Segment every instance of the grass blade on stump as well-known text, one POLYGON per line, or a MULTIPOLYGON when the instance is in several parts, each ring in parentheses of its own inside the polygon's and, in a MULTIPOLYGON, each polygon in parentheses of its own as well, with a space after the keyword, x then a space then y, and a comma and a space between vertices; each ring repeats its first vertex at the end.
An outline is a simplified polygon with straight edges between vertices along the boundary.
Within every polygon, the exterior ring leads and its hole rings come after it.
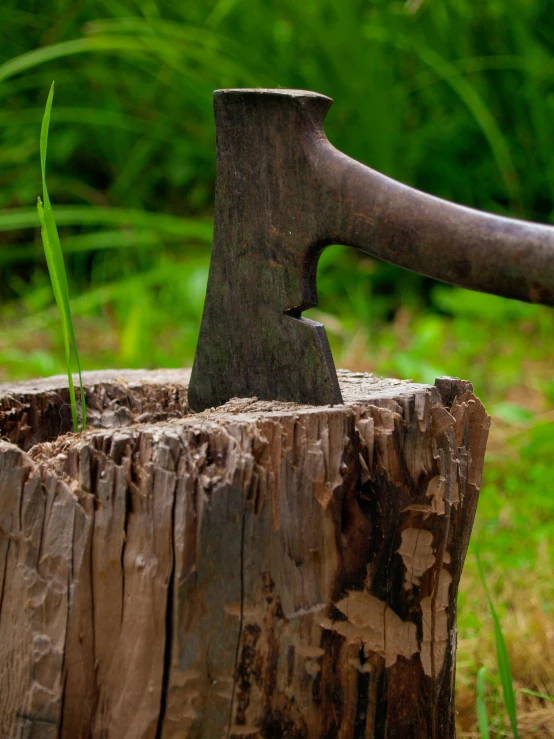
POLYGON ((56 303, 60 314, 68 378, 73 424, 75 432, 79 430, 78 426, 77 407, 71 368, 71 353, 73 353, 79 376, 82 419, 82 429, 86 429, 86 407, 85 396, 82 383, 81 370, 72 320, 69 299, 69 292, 62 250, 55 220, 48 193, 46 182, 46 156, 49 126, 54 90, 54 82, 52 84, 47 101, 41 129, 40 142, 40 155, 44 205, 39 197, 37 206, 41 227, 41 232, 46 259, 56 303))

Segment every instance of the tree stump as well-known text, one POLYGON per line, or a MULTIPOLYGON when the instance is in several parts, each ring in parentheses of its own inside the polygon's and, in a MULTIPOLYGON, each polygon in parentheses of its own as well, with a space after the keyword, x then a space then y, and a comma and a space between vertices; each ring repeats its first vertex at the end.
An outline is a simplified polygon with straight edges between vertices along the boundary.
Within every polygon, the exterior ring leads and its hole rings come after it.
POLYGON ((202 413, 186 415, 187 371, 85 373, 88 414, 93 427, 79 435, 70 434, 67 388, 63 378, 0 386, 0 665, 0 736, 39 739, 218 739, 236 737, 304 739, 382 737, 450 738, 455 735, 454 700, 457 590, 477 504, 489 419, 469 382, 440 377, 435 387, 339 371, 345 405, 316 407, 242 399, 202 413))

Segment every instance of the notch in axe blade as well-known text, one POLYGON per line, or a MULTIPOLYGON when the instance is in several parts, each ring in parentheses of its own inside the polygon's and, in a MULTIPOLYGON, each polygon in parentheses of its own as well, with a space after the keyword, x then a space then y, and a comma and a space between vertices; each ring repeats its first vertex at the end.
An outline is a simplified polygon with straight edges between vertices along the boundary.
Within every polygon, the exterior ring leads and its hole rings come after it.
POLYGON ((217 170, 214 235, 207 294, 189 390, 189 405, 195 411, 219 405, 236 396, 322 405, 343 402, 324 326, 301 317, 302 311, 317 305, 316 272, 320 253, 329 244, 350 245, 368 254, 435 279, 476 290, 526 301, 554 305, 554 228, 491 215, 443 201, 393 181, 339 152, 328 142, 322 126, 332 99, 312 92, 293 90, 235 89, 214 92, 217 151, 217 170))

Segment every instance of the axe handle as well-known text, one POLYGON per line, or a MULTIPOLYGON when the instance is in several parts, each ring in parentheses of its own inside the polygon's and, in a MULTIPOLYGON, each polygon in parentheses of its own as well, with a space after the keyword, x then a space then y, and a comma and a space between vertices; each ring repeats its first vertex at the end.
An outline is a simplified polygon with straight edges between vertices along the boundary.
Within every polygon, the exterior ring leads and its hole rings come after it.
POLYGON ((338 243, 352 246, 368 254, 423 275, 456 285, 509 298, 554 306, 554 227, 494 215, 451 203, 399 183, 382 175, 339 152, 323 137, 311 138, 313 166, 329 193, 328 213, 331 225, 328 243, 338 243))

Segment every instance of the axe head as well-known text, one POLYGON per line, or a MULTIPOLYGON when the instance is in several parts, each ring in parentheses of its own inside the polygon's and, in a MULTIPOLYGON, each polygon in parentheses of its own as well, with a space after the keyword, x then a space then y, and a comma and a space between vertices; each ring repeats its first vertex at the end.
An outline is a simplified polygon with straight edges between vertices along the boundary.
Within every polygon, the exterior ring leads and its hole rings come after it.
POLYGON ((333 361, 323 325, 301 317, 302 311, 317 304, 316 271, 320 252, 330 241, 319 207, 330 200, 307 153, 319 139, 324 139, 323 121, 332 101, 325 96, 302 90, 218 90, 214 93, 217 157, 217 173, 213 245, 205 306, 189 389, 189 406, 196 411, 220 405, 233 397, 253 397, 313 404, 334 404, 342 402, 333 361))
POLYGON ((189 402, 193 411, 219 405, 236 396, 324 405, 343 402, 323 325, 302 318, 302 311, 317 304, 316 281, 317 260, 324 247, 332 243, 346 244, 402 267, 463 287, 517 299, 554 305, 554 228, 496 216, 449 203, 393 181, 338 152, 326 139, 322 124, 332 100, 311 92, 288 90, 224 90, 214 93, 217 149, 217 172, 214 238, 206 302, 189 390, 189 402))

